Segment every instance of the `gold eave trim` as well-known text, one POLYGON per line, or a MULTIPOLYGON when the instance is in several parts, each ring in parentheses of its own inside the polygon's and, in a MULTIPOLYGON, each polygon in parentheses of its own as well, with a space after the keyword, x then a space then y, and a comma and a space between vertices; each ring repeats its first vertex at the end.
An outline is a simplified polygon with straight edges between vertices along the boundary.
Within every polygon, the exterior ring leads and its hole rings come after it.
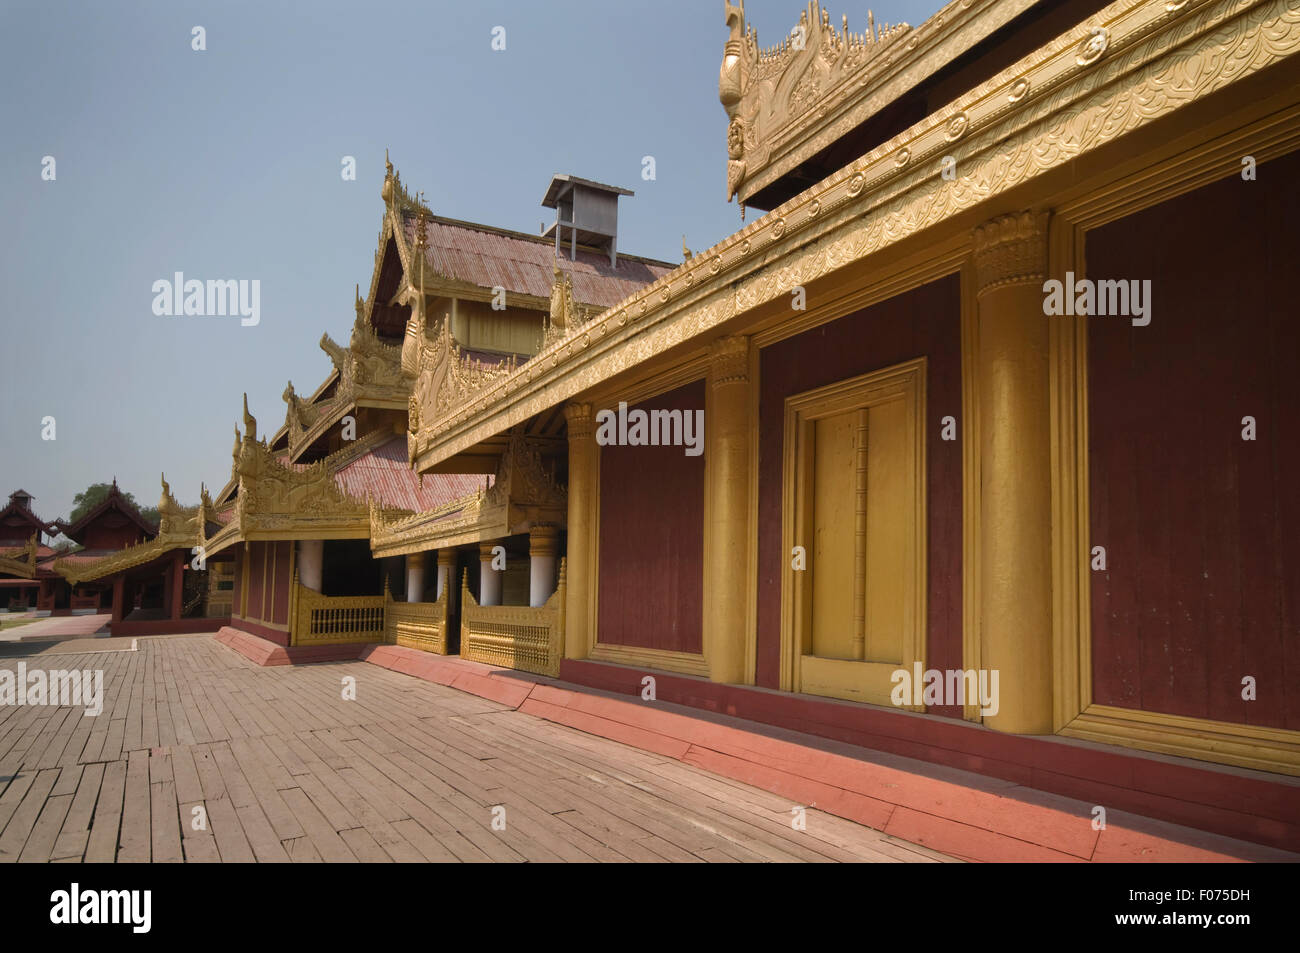
POLYGON ((1300 11, 1279 0, 1256 2, 1119 0, 923 121, 582 326, 415 437, 415 467, 423 471, 553 405, 720 326, 790 291, 865 259, 971 209, 992 204, 997 197, 1289 56, 1300 46, 1300 11), (953 154, 962 172, 955 182, 941 179, 938 159, 953 154), (1094 29, 1105 30, 1105 49, 1093 59, 1087 45, 1094 29))
POLYGON ((483 517, 443 524, 431 523, 389 533, 372 531, 371 538, 372 555, 377 558, 410 554, 465 545, 503 538, 509 535, 509 522, 506 507, 501 507, 488 513, 483 517))

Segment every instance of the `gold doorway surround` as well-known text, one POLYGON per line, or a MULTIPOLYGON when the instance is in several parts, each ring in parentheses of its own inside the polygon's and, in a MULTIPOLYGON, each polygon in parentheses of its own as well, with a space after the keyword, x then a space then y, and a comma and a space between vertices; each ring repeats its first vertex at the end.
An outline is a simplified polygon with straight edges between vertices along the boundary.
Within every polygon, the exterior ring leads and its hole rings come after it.
POLYGON ((782 684, 790 690, 889 706, 894 671, 924 662, 926 618, 925 401, 926 360, 921 358, 788 397, 785 403, 783 502, 782 684), (807 568, 795 568, 795 546, 803 547, 807 568))

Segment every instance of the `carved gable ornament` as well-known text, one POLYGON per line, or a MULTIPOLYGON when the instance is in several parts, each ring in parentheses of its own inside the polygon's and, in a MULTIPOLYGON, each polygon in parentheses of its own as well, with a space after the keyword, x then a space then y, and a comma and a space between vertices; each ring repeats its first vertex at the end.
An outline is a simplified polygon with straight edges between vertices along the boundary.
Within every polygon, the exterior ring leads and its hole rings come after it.
MULTIPOLYGON (((409 432, 414 436, 454 409, 463 405, 477 391, 510 375, 518 367, 512 357, 497 366, 464 356, 452 335, 450 317, 440 320, 431 338, 426 332, 426 321, 422 305, 417 305, 408 323, 401 353, 401 371, 415 382, 408 403, 409 432)), ((414 447, 413 441, 408 439, 408 446, 414 447)))
POLYGON ((855 89, 865 85, 875 68, 885 60, 884 54, 911 28, 905 23, 892 26, 877 23, 869 10, 865 33, 851 33, 846 15, 838 31, 816 0, 809 3, 796 27, 776 47, 759 48, 755 30, 745 24, 743 1, 738 5, 725 2, 725 21, 730 29, 719 77, 719 96, 728 116, 727 145, 728 151, 727 200, 739 194, 742 201, 759 188, 750 181, 855 89))

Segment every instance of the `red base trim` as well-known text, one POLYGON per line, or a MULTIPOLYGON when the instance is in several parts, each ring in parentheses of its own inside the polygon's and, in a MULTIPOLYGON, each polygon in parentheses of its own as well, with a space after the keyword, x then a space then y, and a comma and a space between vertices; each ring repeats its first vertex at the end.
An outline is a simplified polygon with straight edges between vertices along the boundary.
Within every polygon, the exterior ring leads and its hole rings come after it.
MULTIPOLYGON (((791 798, 793 803, 815 807, 964 859, 980 861, 1300 861, 1300 855, 1122 812, 1113 800, 1076 800, 977 774, 826 741, 717 715, 707 716, 664 702, 664 684, 670 677, 656 674, 658 702, 639 701, 639 673, 633 702, 520 672, 390 645, 368 646, 359 658, 387 668, 494 700, 528 714, 683 761, 791 798), (1092 830, 1092 805, 1100 803, 1107 808, 1106 831, 1092 830)), ((1106 753, 1062 743, 1081 757, 1106 753)), ((994 733, 975 727, 967 729, 983 736, 994 733)), ((773 693, 739 687, 738 692, 773 693)), ((712 689, 735 688, 702 683, 712 689)))
POLYGON ((289 646, 290 634, 287 630, 275 629, 253 620, 232 616, 230 624, 244 631, 282 646, 289 646))
POLYGON ((346 643, 334 645, 286 647, 232 626, 224 626, 215 636, 216 640, 229 647, 260 666, 269 666, 359 659, 364 649, 374 647, 366 643, 346 643))
MULTIPOLYGON (((1048 792, 1104 806, 1108 812, 1130 811, 1161 820, 1292 851, 1300 851, 1300 780, 1237 769, 1205 766, 1189 761, 1053 737, 1006 735, 967 722, 745 686, 723 685, 696 678, 655 672, 657 700, 737 717, 857 746, 967 771, 1048 792)), ((587 661, 563 660, 560 676, 567 681, 619 694, 640 695, 644 670, 587 661)))

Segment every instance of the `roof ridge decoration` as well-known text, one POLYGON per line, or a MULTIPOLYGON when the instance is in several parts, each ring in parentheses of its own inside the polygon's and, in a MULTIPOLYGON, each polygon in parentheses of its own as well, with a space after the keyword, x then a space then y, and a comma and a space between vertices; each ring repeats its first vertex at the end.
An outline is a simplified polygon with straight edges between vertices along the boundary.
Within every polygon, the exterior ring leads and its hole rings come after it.
POLYGON ((591 316, 590 309, 583 309, 576 303, 571 276, 562 269, 559 257, 554 260, 554 271, 549 311, 543 328, 541 345, 539 351, 568 334, 591 316))
POLYGON ((413 196, 405 187, 400 179, 400 172, 395 171, 394 167, 389 158, 388 149, 385 153, 386 176, 381 187, 381 195, 389 209, 396 211, 406 210, 411 212, 430 211, 421 197, 413 196))
MULTIPOLYGON (((370 500, 351 496, 335 480, 336 468, 393 436, 392 432, 376 431, 318 461, 308 464, 283 464, 264 440, 256 440, 256 419, 246 412, 246 432, 241 439, 237 428, 232 478, 239 483, 235 509, 231 521, 207 541, 207 556, 212 555, 234 542, 255 539, 283 538, 288 530, 317 538, 363 529, 369 522, 370 500)), ((385 507, 382 511, 396 517, 410 514, 407 510, 385 507)))
POLYGON ((327 333, 323 333, 318 345, 329 358, 340 379, 334 393, 327 401, 313 403, 297 396, 291 381, 281 395, 286 404, 285 424, 291 457, 318 438, 323 431, 334 422, 336 413, 347 409, 363 398, 401 403, 409 394, 409 385, 403 378, 400 368, 401 347, 383 342, 371 327, 363 308, 358 308, 348 346, 341 346, 327 333))
POLYGON ((164 473, 161 477, 162 489, 157 507, 160 514, 158 533, 151 539, 129 545, 117 551, 94 560, 69 563, 62 558, 53 561, 52 568, 74 585, 84 581, 99 579, 151 561, 176 548, 189 550, 205 543, 205 524, 203 518, 203 504, 185 508, 174 498, 164 473))
POLYGON ((883 54, 912 28, 906 22, 895 25, 877 24, 869 9, 866 32, 854 33, 848 29, 848 17, 844 15, 839 31, 831 24, 829 12, 821 9, 819 0, 810 0, 797 25, 777 46, 760 48, 755 28, 746 25, 743 0, 737 6, 724 0, 724 19, 730 30, 719 75, 719 97, 729 118, 727 134, 727 201, 738 194, 747 176, 768 164, 772 152, 808 123, 817 121, 837 94, 866 83, 874 66, 881 69, 887 63, 883 54))
POLYGON ((38 547, 37 533, 33 533, 26 544, 22 548, 11 551, 7 554, 0 554, 0 571, 10 575, 31 578, 35 578, 38 547))

